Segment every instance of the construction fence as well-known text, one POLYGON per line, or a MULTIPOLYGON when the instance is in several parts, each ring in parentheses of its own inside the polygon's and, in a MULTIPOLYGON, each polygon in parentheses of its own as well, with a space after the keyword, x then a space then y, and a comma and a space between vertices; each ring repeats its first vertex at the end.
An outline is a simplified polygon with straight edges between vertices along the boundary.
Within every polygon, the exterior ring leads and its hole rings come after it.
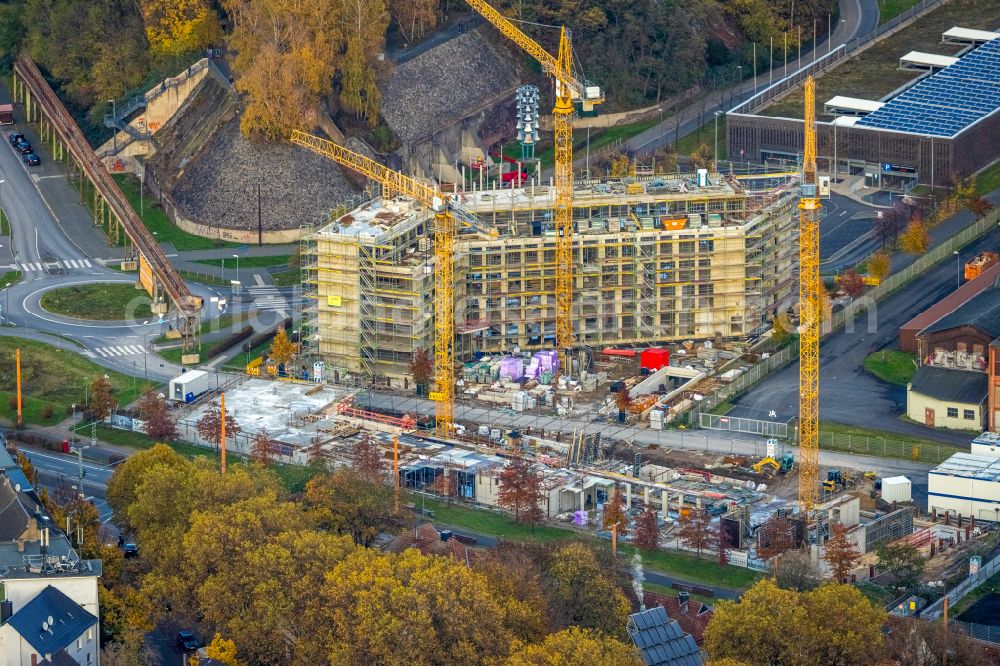
POLYGON ((891 275, 851 304, 834 314, 829 330, 825 330, 824 334, 836 329, 848 322, 852 325, 855 316, 877 302, 921 275, 937 263, 953 257, 954 253, 988 232, 997 228, 1000 221, 1000 210, 995 210, 939 244, 905 268, 891 275))
POLYGON ((820 450, 839 451, 853 454, 877 457, 905 459, 934 464, 939 464, 961 449, 947 444, 915 443, 911 441, 888 439, 881 437, 824 432, 821 423, 819 435, 819 446, 820 450))
MULTIPOLYGON (((954 606, 972 591, 979 587, 1000 570, 1000 555, 997 555, 990 560, 982 564, 976 574, 971 575, 951 590, 943 597, 925 607, 919 616, 926 620, 936 620, 943 615, 945 596, 948 600, 949 608, 954 606)), ((992 636, 996 639, 990 642, 1000 642, 1000 627, 989 627, 990 632, 979 632, 984 635, 992 636)), ((960 623, 964 625, 973 625, 976 623, 960 623)), ((975 625, 975 627, 983 627, 986 625, 975 625)), ((970 635, 974 635, 969 630, 970 635)), ((980 640, 989 640, 984 638, 980 640)))
POLYGON ((788 424, 779 422, 757 419, 700 413, 699 418, 699 428, 737 432, 755 434, 766 437, 785 439, 789 436, 788 424))
POLYGON ((798 358, 798 343, 796 339, 789 345, 771 354, 760 362, 750 367, 742 374, 729 383, 704 398, 695 405, 689 413, 688 423, 695 427, 699 427, 702 422, 702 415, 710 415, 711 410, 723 403, 742 394, 770 374, 798 358))
MULTIPOLYGON (((915 17, 939 6, 947 0, 920 0, 911 8, 899 14, 870 32, 856 36, 849 41, 832 48, 825 54, 819 57, 815 51, 803 53, 803 60, 812 55, 812 61, 780 79, 760 92, 734 107, 732 113, 750 114, 768 104, 788 90, 797 87, 810 75, 816 75, 832 67, 839 62, 856 54, 880 38, 895 31, 915 17)), ((774 67, 775 72, 780 68, 774 67)))

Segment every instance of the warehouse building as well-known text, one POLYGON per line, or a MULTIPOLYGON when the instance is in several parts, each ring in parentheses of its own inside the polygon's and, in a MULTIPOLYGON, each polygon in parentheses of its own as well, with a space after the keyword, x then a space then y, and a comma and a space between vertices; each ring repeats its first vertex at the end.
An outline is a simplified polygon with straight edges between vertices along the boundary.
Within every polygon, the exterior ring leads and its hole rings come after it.
MULTIPOLYGON (((638 177, 628 182, 579 182, 574 195, 574 303, 577 341, 582 345, 641 344, 698 339, 741 339, 765 330, 774 311, 794 303, 797 260, 796 180, 779 176, 766 181, 704 175, 699 178, 638 177)), ((416 351, 433 347, 434 255, 431 242, 433 213, 404 198, 371 200, 307 237, 302 246, 305 309, 302 342, 323 359, 336 382, 353 377, 375 377, 380 383, 409 388, 410 363, 416 351)), ((456 355, 553 348, 555 335, 555 272, 554 189, 543 185, 517 189, 476 191, 459 194, 465 208, 500 233, 494 240, 467 230, 456 239, 455 291, 456 355)))
POLYGON ((956 453, 928 473, 928 511, 965 517, 995 522, 1000 522, 1000 454, 997 453, 995 433, 987 433, 974 440, 971 453, 956 453))
MULTIPOLYGON (((996 147, 1000 142, 1000 33, 954 28, 944 33, 942 42, 966 47, 956 58, 917 52, 908 53, 900 57, 900 69, 920 71, 919 77, 901 91, 875 101, 838 95, 825 101, 816 127, 818 159, 837 174, 864 176, 864 186, 903 191, 917 184, 947 185, 954 174, 964 177, 980 171, 998 158, 996 147)), ((760 114, 775 100, 783 96, 784 89, 777 83, 727 113, 726 135, 728 154, 759 162, 775 160, 796 164, 802 151, 804 133, 801 118, 775 117, 760 114)))

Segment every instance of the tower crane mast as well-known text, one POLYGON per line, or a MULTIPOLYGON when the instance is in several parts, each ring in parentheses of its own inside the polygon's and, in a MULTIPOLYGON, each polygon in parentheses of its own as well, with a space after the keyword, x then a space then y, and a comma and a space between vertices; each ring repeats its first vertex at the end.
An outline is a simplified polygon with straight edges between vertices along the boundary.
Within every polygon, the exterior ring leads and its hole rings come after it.
POLYGON ((448 436, 455 432, 454 404, 455 380, 454 338, 455 334, 454 311, 454 252, 458 221, 494 239, 499 234, 494 227, 487 228, 479 220, 435 189, 417 180, 395 171, 368 157, 350 150, 331 141, 296 129, 289 140, 379 183, 385 197, 395 193, 409 197, 434 211, 434 251, 436 261, 434 311, 434 369, 435 391, 430 395, 435 402, 435 425, 439 435, 448 436))
POLYGON ((804 136, 803 165, 799 211, 799 307, 800 311, 799 366, 800 399, 799 408, 799 504, 804 517, 808 518, 818 500, 819 488, 818 406, 819 394, 819 347, 822 316, 821 283, 819 271, 819 225, 821 205, 817 190, 816 163, 815 84, 813 76, 806 78, 804 94, 804 136))
POLYGON ((580 100, 587 110, 604 101, 604 94, 600 89, 578 78, 574 73, 572 53, 571 33, 564 26, 561 30, 558 54, 554 57, 484 0, 465 0, 469 5, 503 34, 539 62, 545 72, 555 79, 555 102, 553 113, 555 164, 554 170, 555 198, 554 216, 556 236, 556 345, 559 350, 570 350, 574 345, 572 306, 574 286, 573 271, 573 139, 572 118, 575 100, 580 100))

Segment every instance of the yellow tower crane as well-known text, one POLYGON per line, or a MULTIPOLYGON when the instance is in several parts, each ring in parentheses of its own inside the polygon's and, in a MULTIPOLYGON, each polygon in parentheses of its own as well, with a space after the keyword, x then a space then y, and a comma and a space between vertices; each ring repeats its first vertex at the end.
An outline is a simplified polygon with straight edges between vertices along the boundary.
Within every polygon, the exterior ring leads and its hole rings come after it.
POLYGON ((576 76, 573 67, 571 32, 564 27, 561 29, 558 56, 554 57, 484 0, 465 0, 469 5, 502 33, 539 62, 544 70, 555 79, 555 105, 553 111, 555 158, 555 207, 554 216, 556 235, 556 347, 561 350, 570 350, 574 344, 572 306, 574 286, 573 271, 573 139, 572 118, 575 100, 580 100, 585 111, 604 101, 604 95, 600 88, 592 85, 576 76))
POLYGON ((387 168, 382 164, 330 141, 296 129, 291 136, 291 141, 379 183, 385 198, 395 193, 411 198, 435 212, 434 233, 435 273, 434 326, 434 368, 435 390, 430 396, 435 402, 435 424, 439 435, 446 436, 453 434, 455 425, 454 414, 455 363, 454 354, 454 250, 457 231, 456 218, 464 224, 492 238, 499 236, 496 228, 487 228, 475 217, 462 209, 446 195, 419 181, 387 168))
POLYGON ((800 311, 799 366, 800 399, 799 410, 799 504, 807 520, 818 499, 819 457, 818 437, 819 349, 822 312, 819 241, 819 225, 821 205, 817 189, 816 165, 815 86, 814 79, 810 75, 805 81, 804 102, 804 136, 803 165, 799 214, 799 307, 800 311))

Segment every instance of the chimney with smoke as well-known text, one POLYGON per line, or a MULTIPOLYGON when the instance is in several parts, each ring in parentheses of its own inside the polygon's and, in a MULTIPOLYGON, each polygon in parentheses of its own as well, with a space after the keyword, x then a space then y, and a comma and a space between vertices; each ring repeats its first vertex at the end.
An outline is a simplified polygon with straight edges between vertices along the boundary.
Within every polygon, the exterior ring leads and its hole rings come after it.
POLYGON ((643 581, 644 583, 644 574, 641 555, 637 552, 635 552, 632 559, 632 585, 638 600, 640 607, 640 611, 645 611, 643 581))

